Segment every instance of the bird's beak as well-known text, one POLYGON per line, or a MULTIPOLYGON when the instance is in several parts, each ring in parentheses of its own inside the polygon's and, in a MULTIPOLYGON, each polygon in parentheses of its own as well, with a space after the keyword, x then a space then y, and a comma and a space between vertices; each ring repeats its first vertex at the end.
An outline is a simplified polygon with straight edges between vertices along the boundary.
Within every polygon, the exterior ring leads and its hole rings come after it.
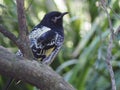
POLYGON ((67 12, 65 12, 61 14, 61 18, 62 17, 67 14, 69 13, 67 12))
POLYGON ((55 19, 58 19, 63 18, 64 15, 68 14, 68 12, 65 12, 63 13, 59 16, 55 19))
POLYGON ((68 14, 68 12, 65 12, 60 15, 61 16, 56 17, 55 18, 55 19, 51 20, 55 23, 56 23, 58 19, 62 19, 64 15, 68 14))

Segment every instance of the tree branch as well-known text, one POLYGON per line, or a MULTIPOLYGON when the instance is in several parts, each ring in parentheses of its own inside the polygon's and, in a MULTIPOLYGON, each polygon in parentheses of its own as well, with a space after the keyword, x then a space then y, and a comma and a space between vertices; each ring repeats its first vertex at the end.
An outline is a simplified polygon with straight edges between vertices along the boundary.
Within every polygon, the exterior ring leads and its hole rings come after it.
POLYGON ((17 4, 18 19, 19 31, 19 38, 22 43, 21 47, 20 48, 20 49, 22 52, 24 56, 25 57, 29 59, 34 58, 34 57, 31 50, 29 46, 30 46, 30 44, 28 36, 28 32, 27 27, 25 14, 24 7, 24 0, 16 0, 17 4))
POLYGON ((7 30, 1 25, 0 26, 0 31, 3 35, 7 37, 19 48, 21 48, 22 43, 20 39, 19 39, 12 33, 7 30))
POLYGON ((112 90, 116 90, 116 86, 115 82, 114 73, 111 62, 112 56, 112 50, 113 44, 114 32, 112 24, 109 13, 108 12, 106 6, 106 2, 103 0, 101 0, 101 3, 103 8, 107 15, 108 20, 110 28, 110 37, 109 44, 107 50, 107 56, 106 60, 108 68, 110 75, 112 86, 112 90))
POLYGON ((0 27, 0 32, 5 36, 9 38, 12 42, 18 46, 19 46, 17 42, 17 40, 18 40, 16 36, 7 30, 3 27, 2 26, 1 24, 0 27))
POLYGON ((17 80, 21 80, 29 83, 33 85, 34 85, 42 90, 75 90, 74 88, 62 79, 62 77, 61 77, 56 73, 48 66, 43 64, 41 64, 34 60, 33 61, 27 60, 25 60, 25 58, 18 56, 16 56, 16 55, 9 52, 4 47, 0 46, 0 73, 3 75, 5 75, 16 78, 17 80))
POLYGON ((0 32, 7 37, 12 41, 13 41, 14 44, 18 46, 18 47, 22 52, 24 56, 25 57, 29 59, 33 59, 34 57, 31 50, 29 46, 30 46, 30 44, 28 36, 28 32, 27 28, 25 15, 24 10, 24 0, 16 0, 17 4, 18 17, 19 31, 19 39, 17 39, 17 37, 13 34, 4 28, 3 28, 1 24, 0 26, 0 32))

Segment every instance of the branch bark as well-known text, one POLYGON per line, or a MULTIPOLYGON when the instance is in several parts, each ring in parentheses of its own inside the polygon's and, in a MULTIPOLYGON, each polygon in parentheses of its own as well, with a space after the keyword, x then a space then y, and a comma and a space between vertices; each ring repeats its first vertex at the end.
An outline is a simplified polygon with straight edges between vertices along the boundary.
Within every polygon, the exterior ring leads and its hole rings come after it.
POLYGON ((8 30, 6 29, 1 25, 0 26, 0 32, 5 36, 9 38, 21 51, 21 47, 23 46, 23 42, 12 33, 8 30))
POLYGON ((12 42, 18 46, 19 46, 18 41, 17 43, 18 40, 16 36, 12 33, 7 30, 1 25, 0 26, 0 32, 5 36, 9 38, 12 42))
POLYGON ((22 43, 21 47, 20 48, 20 49, 24 56, 25 57, 29 59, 34 58, 34 57, 31 50, 29 46, 30 46, 30 44, 28 36, 28 32, 27 27, 25 14, 24 7, 24 0, 16 0, 17 4, 18 19, 19 31, 19 38, 22 43))
POLYGON ((21 80, 29 83, 33 85, 34 85, 42 90, 75 90, 72 86, 63 80, 62 77, 61 77, 56 73, 48 66, 43 64, 41 64, 34 60, 33 61, 27 60, 25 58, 18 56, 16 56, 16 55, 9 52, 4 47, 0 46, 0 74, 5 75, 16 78, 17 80, 21 80))

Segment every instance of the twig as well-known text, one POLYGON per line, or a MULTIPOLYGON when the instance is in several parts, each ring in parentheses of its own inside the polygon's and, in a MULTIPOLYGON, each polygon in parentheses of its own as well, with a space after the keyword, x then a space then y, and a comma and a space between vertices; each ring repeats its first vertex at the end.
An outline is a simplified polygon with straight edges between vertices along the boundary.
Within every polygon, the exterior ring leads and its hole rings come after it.
POLYGON ((17 38, 14 34, 5 29, 1 24, 0 26, 0 31, 3 35, 7 37, 19 48, 21 48, 22 44, 21 40, 17 38))
POLYGON ((33 2, 33 0, 31 0, 29 5, 25 11, 27 12, 30 8, 33 2))
POLYGON ((102 3, 103 8, 105 11, 107 15, 108 20, 110 28, 110 33, 111 31, 109 43, 107 50, 107 56, 106 60, 108 67, 108 68, 110 75, 112 86, 112 90, 116 90, 116 86, 115 82, 114 73, 111 62, 112 56, 112 48, 113 44, 114 32, 112 24, 110 17, 110 16, 107 10, 105 1, 103 0, 101 0, 101 5, 102 3))
POLYGON ((25 57, 29 59, 34 58, 31 50, 29 46, 30 46, 30 44, 28 36, 28 32, 27 27, 25 14, 24 9, 24 0, 16 0, 17 4, 18 19, 19 29, 19 39, 21 40, 22 44, 20 48, 20 49, 22 52, 24 56, 25 57))
POLYGON ((76 90, 69 84, 60 76, 55 72, 47 65, 41 64, 34 60, 30 61, 31 60, 27 60, 23 57, 16 56, 16 55, 11 53, 4 48, 5 47, 0 46, 0 74, 5 75, 12 77, 16 78, 15 79, 24 81, 29 83, 41 89, 42 90, 76 90))
POLYGON ((14 44, 18 45, 18 43, 16 41, 18 40, 16 36, 12 33, 7 30, 1 25, 0 26, 0 32, 5 36, 9 38, 14 44))
POLYGON ((16 0, 17 4, 18 20, 19 30, 20 35, 19 33, 21 39, 25 39, 25 37, 28 33, 27 27, 25 14, 24 9, 24 0, 16 0))

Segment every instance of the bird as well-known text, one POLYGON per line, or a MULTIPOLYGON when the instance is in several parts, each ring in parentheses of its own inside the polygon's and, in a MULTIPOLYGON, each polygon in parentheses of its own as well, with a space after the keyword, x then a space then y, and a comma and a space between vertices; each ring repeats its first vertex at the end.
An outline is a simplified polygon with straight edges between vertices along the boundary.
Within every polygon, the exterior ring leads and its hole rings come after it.
MULTIPOLYGON (((67 12, 62 13, 57 11, 52 11, 54 12, 47 13, 39 24, 35 26, 31 32, 30 31, 29 37, 30 43, 30 47, 32 51, 34 56, 37 60, 42 62, 43 63, 47 64, 51 64, 51 63, 59 51, 61 47, 63 44, 64 40, 64 36, 63 21, 63 16, 69 13, 67 12)), ((16 53, 18 54, 16 55, 23 56, 20 50, 16 53)))
MULTIPOLYGON (((64 12, 62 13, 58 11, 54 11, 50 12, 46 14, 45 15, 39 24, 35 26, 29 34, 29 37, 28 35, 30 42, 30 47, 35 59, 47 65, 50 65, 53 61, 56 56, 60 50, 63 44, 64 40, 64 33, 63 22, 63 18, 67 13, 68 15, 68 12, 64 12)), ((13 79, 10 79, 7 85, 4 90, 8 90, 8 88, 13 79)), ((19 49, 17 53, 16 54, 16 55, 21 56, 23 56, 22 52, 19 49)))

